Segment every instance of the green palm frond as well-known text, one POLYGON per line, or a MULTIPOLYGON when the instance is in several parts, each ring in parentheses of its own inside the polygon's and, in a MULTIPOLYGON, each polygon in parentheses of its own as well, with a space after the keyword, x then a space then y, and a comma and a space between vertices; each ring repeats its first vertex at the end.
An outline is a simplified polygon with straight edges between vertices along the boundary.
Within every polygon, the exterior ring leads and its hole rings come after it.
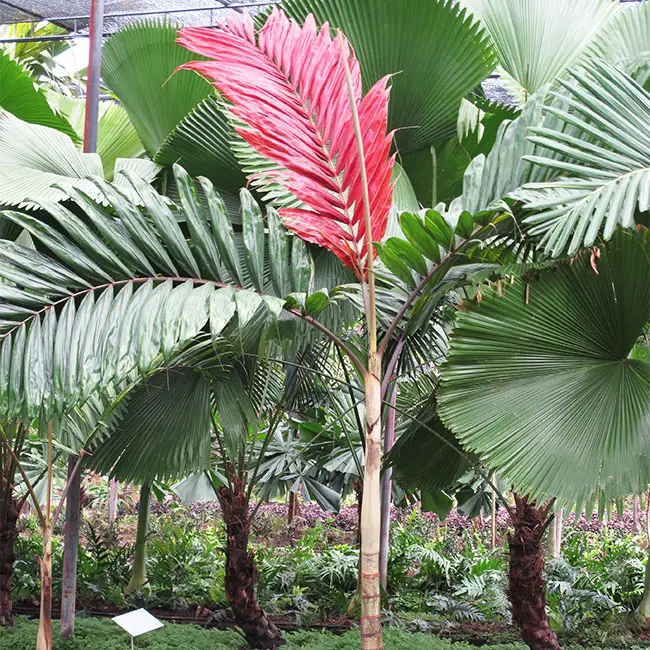
MULTIPOLYGON (((100 156, 94 153, 82 153, 69 136, 54 129, 22 121, 6 111, 0 110, 0 205, 33 209, 38 201, 49 201, 56 202, 66 199, 68 189, 76 187, 98 199, 101 195, 87 178, 91 176, 104 177, 105 173, 100 156)), ((153 180, 158 172, 158 166, 148 160, 116 158, 112 163, 116 184, 132 198, 135 196, 130 185, 119 172, 125 169, 147 181, 153 180)))
MULTIPOLYGON (((56 228, 23 213, 7 211, 0 215, 27 231, 37 243, 39 251, 2 240, 0 245, 0 327, 0 391, 3 411, 23 418, 64 413, 101 388, 137 372, 144 376, 161 366, 171 364, 186 347, 207 333, 215 342, 231 335, 236 353, 247 350, 260 339, 261 332, 295 318, 284 307, 309 317, 313 306, 324 307, 320 295, 315 303, 306 292, 299 273, 291 273, 290 285, 294 291, 288 299, 276 295, 266 271, 266 242, 261 212, 244 189, 243 230, 258 233, 254 238, 243 238, 241 255, 223 205, 208 179, 199 179, 208 205, 199 202, 196 189, 184 169, 174 167, 181 203, 171 206, 152 187, 136 177, 128 176, 139 201, 130 201, 117 186, 95 178, 93 183, 110 210, 75 188, 67 190, 76 211, 44 200, 41 205, 55 222, 56 228), (185 232, 176 217, 182 213, 185 232)), ((274 264, 300 269, 307 253, 294 243, 274 264)), ((275 238, 289 237, 279 221, 268 227, 280 229, 275 238)))
POLYGON ((395 135, 398 148, 402 155, 424 148, 454 133, 459 106, 464 95, 486 77, 493 67, 493 56, 484 32, 470 16, 451 0, 414 0, 406 9, 401 3, 390 0, 356 0, 352 2, 341 2, 337 0, 283 0, 283 7, 289 15, 302 22, 309 13, 314 14, 318 23, 328 22, 335 28, 340 28, 353 45, 361 67, 364 84, 369 87, 385 75, 393 74, 389 120, 390 129, 402 129, 395 135))
POLYGON ((617 3, 607 0, 501 0, 497 2, 490 0, 462 0, 461 4, 476 15, 488 32, 502 68, 523 90, 528 97, 545 85, 566 74, 566 70, 577 63, 589 50, 600 30, 611 20, 617 9, 617 3))
POLYGON ((484 290, 482 300, 464 304, 451 339, 448 364, 443 367, 438 409, 443 420, 465 446, 510 479, 518 490, 539 498, 554 496, 570 503, 584 503, 600 485, 611 497, 639 492, 647 487, 650 449, 650 363, 628 357, 650 316, 650 247, 647 228, 640 233, 619 230, 609 244, 541 272, 537 281, 484 290))
POLYGON ((595 62, 588 67, 572 73, 576 83, 562 82, 567 91, 567 107, 547 106, 546 111, 574 129, 571 134, 564 128, 537 127, 531 129, 530 141, 543 150, 528 156, 524 159, 561 176, 555 180, 529 183, 511 195, 524 202, 526 210, 533 212, 525 221, 531 228, 531 233, 541 236, 544 247, 555 256, 567 251, 572 256, 583 246, 591 246, 599 236, 609 239, 618 226, 630 228, 650 212, 650 94, 628 76, 605 62, 595 62))
POLYGON ((0 50, 0 108, 29 123, 49 127, 57 130, 76 140, 78 136, 66 119, 51 108, 44 93, 36 88, 34 78, 16 61, 11 59, 8 54, 0 50))
POLYGON ((102 51, 102 76, 105 83, 115 94, 125 108, 147 151, 153 156, 168 136, 185 116, 200 102, 214 92, 208 81, 187 70, 174 73, 178 66, 197 57, 176 44, 177 26, 153 21, 145 21, 130 24, 107 39, 102 51))
POLYGON ((210 381, 201 373, 189 368, 174 367, 155 373, 123 398, 122 415, 110 433, 93 439, 89 467, 123 481, 147 482, 155 479, 164 480, 179 478, 208 467, 210 452, 210 381))
MULTIPOLYGON (((97 152, 102 162, 105 178, 109 180, 113 180, 116 159, 140 158, 144 153, 144 149, 136 131, 131 123, 125 110, 122 106, 111 100, 104 100, 99 103, 99 110, 97 140, 97 152)), ((56 92, 48 92, 48 100, 51 106, 55 106, 70 122, 79 138, 83 138, 85 123, 85 115, 86 103, 85 99, 67 97, 56 92)))
POLYGON ((602 30, 597 39, 595 45, 596 52, 603 58, 635 78, 640 85, 650 92, 650 2, 646 0, 637 3, 630 3, 622 8, 616 17, 602 30))
POLYGON ((193 177, 201 175, 210 179, 219 190, 236 192, 246 181, 228 144, 234 134, 219 106, 216 92, 206 79, 188 70, 175 71, 178 66, 200 57, 176 44, 177 26, 166 22, 145 21, 130 24, 108 39, 103 50, 102 73, 104 81, 120 100, 148 153, 161 165, 181 164, 193 177))

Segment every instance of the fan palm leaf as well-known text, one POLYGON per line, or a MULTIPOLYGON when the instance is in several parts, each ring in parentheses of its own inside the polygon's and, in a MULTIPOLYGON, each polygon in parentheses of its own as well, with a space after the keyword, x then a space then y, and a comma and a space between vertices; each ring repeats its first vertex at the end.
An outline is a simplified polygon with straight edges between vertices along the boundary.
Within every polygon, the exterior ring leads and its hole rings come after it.
POLYGON ((632 493, 648 483, 648 455, 650 451, 650 363, 628 357, 650 316, 650 250, 647 229, 639 233, 619 230, 610 243, 543 272, 529 286, 521 280, 506 288, 503 297, 497 287, 482 291, 482 300, 464 304, 451 339, 448 363, 443 369, 438 412, 463 445, 509 477, 517 489, 539 499, 551 494, 571 503, 582 503, 600 485, 611 497, 632 493))
POLYGON ((275 9, 257 36, 250 16, 230 21, 220 29, 186 28, 180 31, 179 43, 210 59, 183 65, 206 75, 232 105, 229 111, 246 126, 235 129, 248 144, 281 168, 270 172, 271 179, 277 178, 305 207, 282 208, 279 212, 285 224, 303 239, 328 248, 360 277, 365 275, 368 236, 374 241, 380 240, 385 232, 392 192, 392 158, 388 157, 392 137, 386 134, 388 103, 387 78, 380 79, 362 99, 359 66, 343 36, 330 37, 329 25, 317 28, 312 15, 302 27, 275 9), (362 192, 362 170, 356 148, 353 118, 350 110, 346 74, 348 68, 362 132, 366 171, 370 190, 371 233, 366 233, 362 192), (327 80, 327 93, 323 92, 323 74, 327 80), (299 56, 299 52, 309 52, 309 56, 299 56))
POLYGON ((131 23, 107 40, 103 50, 102 73, 104 81, 120 100, 148 153, 161 165, 182 164, 193 177, 201 175, 210 178, 218 189, 235 192, 244 185, 244 177, 229 146, 229 140, 235 135, 218 106, 216 94, 207 81, 188 71, 175 72, 176 68, 196 57, 175 43, 178 28, 171 24, 152 21, 131 23))
POLYGON ((397 129, 396 143, 401 155, 417 151, 454 134, 461 99, 489 74, 494 64, 494 58, 485 34, 474 19, 450 0, 415 0, 406 7, 391 0, 356 0, 352 3, 333 0, 284 0, 282 5, 289 15, 301 22, 312 12, 319 24, 326 22, 346 34, 358 58, 366 90, 387 75, 393 75, 388 129, 397 129))
MULTIPOLYGON (((144 153, 144 149, 136 131, 131 123, 125 110, 122 106, 111 100, 107 100, 99 102, 99 110, 97 136, 97 147, 96 151, 102 162, 105 178, 113 181, 116 160, 122 158, 140 158, 144 153)), ((85 123, 85 117, 86 103, 85 99, 67 97, 51 91, 48 95, 48 101, 60 111, 70 122, 79 138, 83 138, 85 123)))
POLYGON ((501 66, 529 96, 558 77, 562 76, 587 53, 598 33, 612 18, 617 9, 617 3, 607 0, 501 0, 497 2, 490 0, 462 0, 461 4, 477 16, 490 35, 501 66))
POLYGON ((650 69, 650 1, 642 0, 638 3, 630 3, 624 6, 618 14, 600 33, 595 44, 595 50, 603 58, 632 76, 649 91, 650 69))
POLYGON ((0 110, 0 205, 33 208, 37 204, 32 199, 57 202, 66 199, 66 189, 77 187, 96 198, 100 195, 92 183, 86 179, 90 176, 114 175, 117 185, 133 198, 130 185, 120 172, 126 170, 147 181, 153 180, 160 168, 149 160, 116 158, 109 162, 105 171, 100 155, 93 153, 82 153, 69 136, 54 129, 21 121, 8 112, 0 110))
POLYGON ((560 175, 556 180, 526 185, 511 195, 524 202, 525 208, 533 213, 524 221, 530 226, 532 234, 540 235, 547 251, 559 256, 566 250, 573 256, 582 246, 592 246, 599 236, 609 239, 618 226, 629 228, 650 212, 650 94, 631 78, 605 62, 595 62, 586 68, 571 72, 576 83, 562 82, 567 91, 566 108, 549 106, 545 109, 575 130, 568 134, 565 128, 532 128, 530 141, 547 151, 526 156, 526 160, 560 175))

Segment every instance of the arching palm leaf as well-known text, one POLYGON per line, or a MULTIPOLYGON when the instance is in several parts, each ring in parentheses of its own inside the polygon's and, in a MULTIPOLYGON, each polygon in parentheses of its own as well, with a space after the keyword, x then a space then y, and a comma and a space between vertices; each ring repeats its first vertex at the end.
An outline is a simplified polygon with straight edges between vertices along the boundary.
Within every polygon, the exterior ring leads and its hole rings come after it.
POLYGON ((530 141, 552 153, 527 156, 527 160, 563 176, 551 182, 529 184, 512 195, 525 202, 525 208, 534 212, 525 222, 532 226, 531 233, 543 235, 542 242, 548 251, 558 256, 567 249, 571 256, 583 246, 591 246, 601 234, 607 241, 618 226, 634 227, 637 219, 650 212, 650 94, 629 77, 606 63, 595 62, 587 68, 572 73, 578 84, 564 83, 568 93, 568 108, 548 106, 547 111, 575 129, 574 134, 567 134, 563 128, 532 128, 530 141))
POLYGON ((312 16, 302 28, 275 9, 259 33, 255 35, 253 21, 249 16, 229 22, 220 29, 187 28, 180 31, 179 42, 189 49, 214 60, 193 62, 184 66, 205 74, 232 105, 230 109, 235 118, 246 125, 236 129, 248 144, 279 166, 268 176, 282 179, 282 183, 305 207, 280 209, 285 224, 302 238, 330 249, 361 278, 365 274, 366 236, 377 242, 383 236, 391 203, 392 186, 391 181, 392 161, 389 157, 391 138, 386 132, 388 105, 387 79, 379 80, 362 99, 359 66, 342 34, 332 39, 327 25, 318 30, 312 16), (366 233, 360 162, 357 153, 346 79, 346 65, 350 68, 352 89, 360 120, 370 194, 371 233, 366 233), (327 79, 327 93, 323 92, 323 74, 327 79))
POLYGON ((77 135, 66 119, 54 111, 49 104, 44 93, 36 88, 34 78, 18 62, 11 59, 8 54, 0 50, 0 108, 27 122, 52 128, 64 133, 72 138, 77 139, 77 135))
MULTIPOLYGON (((223 206, 208 180, 201 179, 208 206, 197 201, 196 189, 183 169, 175 168, 182 202, 173 208, 183 214, 190 236, 188 242, 170 206, 148 185, 135 177, 130 177, 143 209, 128 199, 114 186, 96 178, 95 186, 115 212, 115 216, 79 190, 68 190, 83 218, 59 205, 43 202, 60 231, 19 212, 2 212, 3 217, 26 229, 50 255, 0 240, 0 277, 8 283, 0 286, 0 383, 3 411, 25 418, 54 413, 61 414, 111 382, 120 381, 134 370, 144 375, 176 358, 178 351, 206 331, 216 340, 229 324, 243 337, 253 324, 258 329, 274 323, 286 300, 261 293, 273 289, 263 273, 265 240, 244 238, 245 255, 240 256, 223 206), (268 309, 272 317, 257 315, 268 309)), ((260 211, 244 190, 244 230, 258 233, 263 226, 260 211)), ((273 263, 298 266, 298 260, 305 255, 300 242, 273 263)), ((277 236, 287 236, 279 223, 271 227, 281 231, 277 236)), ((294 312, 300 310, 299 301, 293 296, 294 312)))
POLYGON ((572 503, 583 501, 600 485, 612 496, 632 493, 648 481, 650 445, 650 363, 627 358, 650 315, 650 268, 648 231, 638 234, 620 230, 609 245, 600 247, 597 253, 586 252, 572 262, 545 271, 528 287, 521 280, 506 288, 502 298, 497 287, 484 291, 482 301, 464 305, 452 337, 448 365, 444 367, 439 399, 439 413, 464 446, 478 453, 488 464, 507 475, 518 489, 538 498, 553 494, 572 503))

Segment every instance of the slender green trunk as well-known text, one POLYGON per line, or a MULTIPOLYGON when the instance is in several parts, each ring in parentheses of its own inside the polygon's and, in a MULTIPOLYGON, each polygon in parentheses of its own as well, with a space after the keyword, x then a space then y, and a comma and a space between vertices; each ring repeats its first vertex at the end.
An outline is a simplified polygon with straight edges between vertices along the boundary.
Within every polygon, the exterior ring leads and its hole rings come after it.
POLYGON ((647 627, 650 627, 650 549, 646 565, 644 584, 644 591, 642 599, 635 613, 640 623, 647 627))
POLYGON ((138 511, 138 521, 135 548, 133 572, 131 580, 125 591, 127 595, 131 594, 139 590, 141 591, 145 589, 147 585, 146 560, 146 540, 148 532, 148 527, 150 506, 151 484, 145 482, 141 487, 138 511))

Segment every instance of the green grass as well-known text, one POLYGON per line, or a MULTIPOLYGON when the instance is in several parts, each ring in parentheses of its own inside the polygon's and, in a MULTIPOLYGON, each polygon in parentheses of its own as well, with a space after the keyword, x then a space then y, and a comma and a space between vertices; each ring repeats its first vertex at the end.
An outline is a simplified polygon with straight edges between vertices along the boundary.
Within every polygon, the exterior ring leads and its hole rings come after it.
MULTIPOLYGON (((205 630, 197 626, 168 624, 163 628, 138 638, 135 645, 137 649, 159 650, 239 650, 244 644, 241 636, 232 631, 205 630)), ((76 623, 75 638, 66 641, 62 641, 55 621, 54 650, 130 650, 129 637, 110 620, 87 619, 79 618, 76 623)), ((359 650, 359 635, 356 630, 341 636, 312 631, 302 631, 286 635, 287 643, 283 648, 287 650, 359 650)), ((424 633, 410 633, 392 629, 386 631, 386 650, 475 650, 471 646, 464 644, 453 644, 424 633)), ((38 622, 19 617, 16 627, 10 630, 0 629, 0 650, 34 650, 38 622)), ((483 650, 525 650, 525 646, 517 644, 483 646, 483 650)))
MULTIPOLYGON (((163 628, 136 639, 135 648, 145 650, 240 650, 244 645, 242 637, 233 631, 208 630, 192 625, 168 624, 163 628)), ((54 650, 130 650, 129 637, 110 620, 77 618, 75 638, 65 641, 61 640, 58 628, 58 621, 55 621, 54 650)), ((285 635, 288 643, 282 647, 288 650, 359 650, 359 631, 352 631, 342 636, 314 631, 301 631, 285 635)), ((475 650, 474 646, 463 643, 451 643, 426 633, 410 633, 397 629, 387 629, 385 633, 385 650, 475 650)), ((15 629, 0 629, 0 650, 34 650, 37 630, 37 621, 18 617, 15 629)), ((481 646, 483 650, 527 650, 525 645, 512 643, 481 646)), ((581 646, 565 646, 566 650, 577 650, 581 646)), ((613 650, 593 647, 589 650, 613 650)), ((635 650, 635 646, 629 646, 627 650, 635 650)))

